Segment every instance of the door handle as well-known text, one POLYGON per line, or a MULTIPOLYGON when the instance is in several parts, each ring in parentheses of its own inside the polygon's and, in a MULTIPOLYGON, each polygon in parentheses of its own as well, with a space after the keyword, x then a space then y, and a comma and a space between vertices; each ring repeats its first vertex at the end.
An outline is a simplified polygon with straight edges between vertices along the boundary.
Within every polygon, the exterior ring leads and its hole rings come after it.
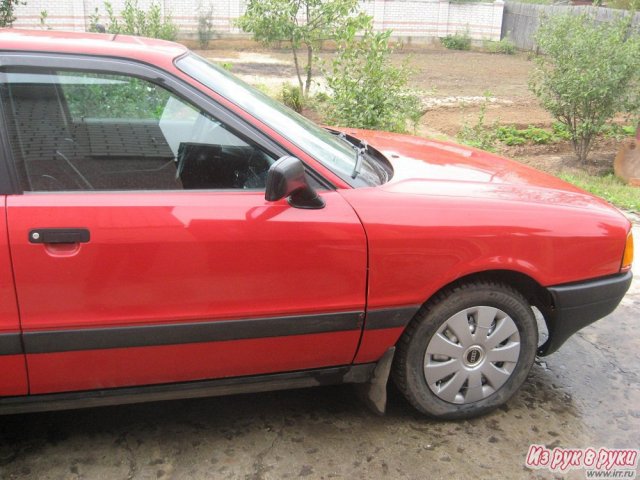
POLYGON ((41 229, 32 229, 29 233, 29 242, 36 244, 42 243, 43 244, 79 243, 87 243, 90 239, 90 231, 85 228, 45 228, 41 229))

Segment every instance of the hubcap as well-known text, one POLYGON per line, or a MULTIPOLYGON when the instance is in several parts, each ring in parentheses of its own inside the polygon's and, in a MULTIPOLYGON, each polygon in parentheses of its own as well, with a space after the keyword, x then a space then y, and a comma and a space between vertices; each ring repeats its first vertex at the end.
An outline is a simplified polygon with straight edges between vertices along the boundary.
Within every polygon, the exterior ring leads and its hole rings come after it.
POLYGON ((466 367, 472 368, 477 366, 483 361, 484 357, 484 352, 481 346, 477 345, 472 345, 474 346, 469 347, 463 355, 463 362, 466 367))
POLYGON ((516 366, 520 352, 520 339, 517 327, 512 318, 500 309, 487 306, 477 306, 460 311, 446 320, 433 336, 427 345, 424 361, 424 373, 426 381, 431 391, 441 399, 450 403, 463 404, 480 401, 494 393, 509 379, 516 366))

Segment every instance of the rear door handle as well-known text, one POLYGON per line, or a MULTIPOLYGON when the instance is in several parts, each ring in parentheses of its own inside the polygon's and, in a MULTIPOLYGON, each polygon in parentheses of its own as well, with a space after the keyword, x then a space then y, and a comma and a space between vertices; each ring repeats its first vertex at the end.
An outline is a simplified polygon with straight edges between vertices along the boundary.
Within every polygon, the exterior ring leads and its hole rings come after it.
POLYGON ((87 243, 90 239, 90 231, 85 228, 44 228, 40 229, 32 229, 29 233, 29 242, 36 244, 42 243, 47 244, 74 243, 87 243))

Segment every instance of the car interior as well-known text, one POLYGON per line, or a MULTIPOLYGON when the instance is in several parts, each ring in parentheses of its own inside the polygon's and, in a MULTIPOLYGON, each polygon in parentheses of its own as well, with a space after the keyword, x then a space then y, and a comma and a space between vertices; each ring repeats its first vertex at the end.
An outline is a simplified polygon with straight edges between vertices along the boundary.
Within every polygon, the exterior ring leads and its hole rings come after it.
MULTIPOLYGON (((111 190, 242 189, 264 189, 268 168, 275 160, 261 149, 242 140, 220 123, 202 113, 193 118, 134 118, 74 117, 71 113, 63 88, 59 83, 50 81, 39 83, 32 81, 10 82, 2 88, 3 110, 24 191, 111 190)), ((48 78, 56 74, 49 71, 48 78)))

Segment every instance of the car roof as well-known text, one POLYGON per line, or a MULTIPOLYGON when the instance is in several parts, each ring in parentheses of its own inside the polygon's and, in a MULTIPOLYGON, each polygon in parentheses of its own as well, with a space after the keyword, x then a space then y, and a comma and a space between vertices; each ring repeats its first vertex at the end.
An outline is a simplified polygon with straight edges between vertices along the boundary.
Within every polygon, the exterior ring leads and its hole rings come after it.
POLYGON ((187 52, 188 48, 176 43, 162 40, 117 34, 105 34, 44 30, 0 29, 0 51, 37 52, 92 55, 133 59, 153 64, 171 64, 175 58, 187 52))

